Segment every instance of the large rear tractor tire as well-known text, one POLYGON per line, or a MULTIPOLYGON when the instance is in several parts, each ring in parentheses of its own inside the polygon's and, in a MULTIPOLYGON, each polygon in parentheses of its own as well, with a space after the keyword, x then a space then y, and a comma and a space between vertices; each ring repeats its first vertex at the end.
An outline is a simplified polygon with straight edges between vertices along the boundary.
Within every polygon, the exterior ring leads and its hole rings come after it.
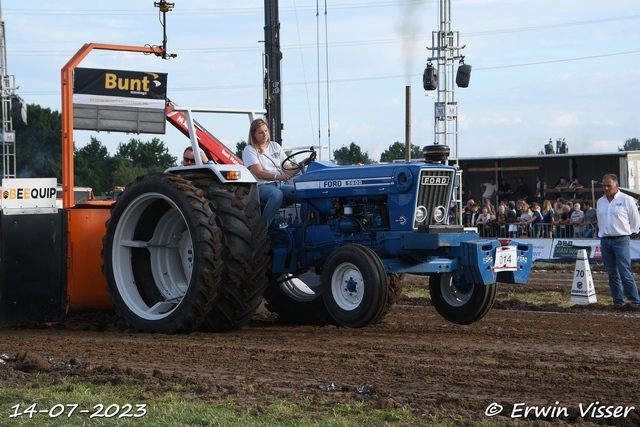
POLYGON ((316 273, 315 268, 312 268, 297 277, 282 275, 267 288, 263 296, 267 303, 266 309, 277 314, 280 319, 298 324, 323 326, 334 322, 327 310, 322 295, 321 276, 316 273))
POLYGON ((328 311, 333 318, 338 324, 349 327, 364 327, 379 320, 383 314, 388 302, 388 279, 383 265, 380 259, 370 248, 357 244, 349 244, 339 248, 331 253, 324 266, 322 276, 323 297, 328 311))
POLYGON ((485 285, 473 284, 468 291, 464 291, 456 287, 452 279, 452 273, 432 274, 429 283, 431 299, 433 305, 441 316, 450 322, 464 325, 476 322, 483 318, 489 311, 494 304, 497 288, 497 284, 485 285))
POLYGON ((106 234, 103 240, 103 269, 111 302, 121 317, 131 326, 139 330, 164 333, 187 333, 196 329, 202 324, 210 310, 221 279, 223 261, 222 257, 221 232, 215 220, 215 215, 203 193, 181 177, 172 174, 160 173, 141 176, 134 183, 129 184, 112 209, 111 216, 106 225, 106 234))
POLYGON ((268 284, 267 273, 270 266, 269 247, 269 239, 266 233, 266 222, 261 215, 257 188, 256 184, 236 183, 221 183, 215 178, 205 174, 185 175, 195 187, 204 191, 204 197, 208 199, 215 214, 215 221, 221 232, 221 242, 224 247, 222 257, 224 264, 221 284, 213 305, 201 328, 206 331, 219 332, 237 329, 249 322, 262 301, 261 297, 268 284))

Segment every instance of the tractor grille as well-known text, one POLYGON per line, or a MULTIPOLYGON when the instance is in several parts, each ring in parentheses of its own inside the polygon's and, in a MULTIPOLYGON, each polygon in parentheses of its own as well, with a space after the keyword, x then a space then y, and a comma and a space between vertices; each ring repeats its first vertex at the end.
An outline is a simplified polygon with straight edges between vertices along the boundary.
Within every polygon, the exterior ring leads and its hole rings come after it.
POLYGON ((427 209, 427 219, 421 223, 414 220, 413 228, 416 229, 420 225, 427 225, 446 224, 448 221, 448 216, 450 200, 454 183, 455 171, 451 169, 423 168, 420 172, 420 177, 418 184, 416 207, 423 206, 427 209), (439 206, 443 206, 445 210, 445 219, 440 223, 436 222, 434 218, 434 209, 439 206))

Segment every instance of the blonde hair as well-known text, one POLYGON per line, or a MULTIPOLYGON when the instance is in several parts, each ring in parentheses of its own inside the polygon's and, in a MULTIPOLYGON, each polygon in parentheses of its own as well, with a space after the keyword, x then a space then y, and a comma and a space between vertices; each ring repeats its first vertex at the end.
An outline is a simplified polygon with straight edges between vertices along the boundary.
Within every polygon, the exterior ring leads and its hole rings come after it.
POLYGON ((252 135, 257 131, 257 129, 264 125, 268 126, 267 122, 262 119, 255 119, 251 124, 248 139, 248 143, 252 146, 261 154, 263 154, 263 151, 259 144, 252 135))

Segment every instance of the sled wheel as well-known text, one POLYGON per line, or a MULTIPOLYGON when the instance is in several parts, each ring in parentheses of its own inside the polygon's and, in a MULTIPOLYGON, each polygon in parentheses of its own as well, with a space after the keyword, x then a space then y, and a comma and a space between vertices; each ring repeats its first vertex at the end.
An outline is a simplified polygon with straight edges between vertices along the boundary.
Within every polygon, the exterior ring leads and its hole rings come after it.
POLYGON ((322 297, 321 276, 316 273, 314 267, 296 277, 284 274, 277 278, 267 289, 263 295, 267 303, 266 309, 277 314, 280 319, 302 325, 314 325, 323 326, 334 322, 328 312, 322 297))
POLYGON ((224 263, 222 280, 211 310, 204 321, 201 329, 214 332, 227 331, 239 328, 249 322, 262 301, 261 297, 268 283, 267 272, 270 265, 269 248, 269 239, 266 233, 266 222, 260 213, 257 185, 248 183, 221 183, 215 178, 205 174, 184 176, 197 188, 203 190, 205 198, 210 201, 217 225, 221 231, 221 242, 224 249, 222 257, 224 263))
POLYGON ((488 313, 492 306, 495 299, 497 287, 497 284, 485 285, 472 284, 469 290, 465 292, 456 287, 452 279, 452 272, 431 275, 429 286, 432 304, 441 316, 452 323, 461 324, 471 324, 481 319, 488 313))
POLYGON ((219 242, 221 238, 209 201, 187 181, 176 175, 162 173, 142 176, 128 186, 113 207, 110 218, 106 224, 106 234, 103 240, 103 269, 111 302, 121 317, 130 325, 139 330, 166 333, 186 333, 195 330, 204 320, 216 294, 222 271, 222 247, 219 242))
POLYGON ((340 247, 329 255, 324 267, 321 280, 325 304, 329 313, 338 324, 350 327, 364 327, 378 320, 381 316, 387 304, 388 292, 387 276, 382 263, 377 255, 369 248, 356 244, 351 244, 340 247))

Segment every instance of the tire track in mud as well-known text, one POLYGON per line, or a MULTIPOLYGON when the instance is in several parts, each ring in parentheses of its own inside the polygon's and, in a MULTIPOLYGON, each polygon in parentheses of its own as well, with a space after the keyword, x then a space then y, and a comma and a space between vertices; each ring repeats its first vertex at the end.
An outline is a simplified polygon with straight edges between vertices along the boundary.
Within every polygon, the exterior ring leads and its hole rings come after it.
MULTIPOLYGON (((394 405, 408 404, 421 410, 448 409, 482 416, 489 403, 498 402, 506 408, 520 402, 530 405, 550 405, 557 401, 567 408, 596 401, 639 407, 637 391, 640 387, 640 331, 638 319, 615 316, 566 315, 559 313, 493 311, 480 322, 465 327, 443 321, 431 307, 399 307, 382 323, 361 329, 285 325, 255 320, 240 331, 222 334, 197 333, 181 336, 144 334, 128 331, 92 332, 63 329, 37 330, 0 330, 0 352, 11 355, 27 351, 36 358, 62 360, 77 359, 81 365, 73 374, 90 382, 116 367, 126 384, 127 370, 138 381, 151 387, 161 378, 166 383, 194 376, 215 385, 217 390, 252 388, 275 397, 317 395, 342 400, 373 397, 393 399, 394 405)), ((8 367, 3 367, 6 381, 12 379, 7 374, 8 367)))
POLYGON ((0 354, 17 357, 0 366, 0 379, 4 387, 31 385, 39 369, 46 369, 52 382, 66 378, 97 383, 141 385, 147 390, 174 390, 177 386, 208 401, 232 399, 241 405, 268 404, 270 399, 279 398, 294 402, 310 397, 320 407, 332 407, 339 403, 363 401, 373 407, 388 408, 406 405, 418 415, 444 410, 478 421, 489 420, 510 425, 522 425, 520 420, 502 416, 488 418, 483 413, 493 402, 503 407, 503 414, 510 414, 515 404, 567 407, 570 414, 557 423, 582 423, 578 408, 597 401, 607 405, 636 406, 627 418, 607 419, 613 425, 640 425, 640 335, 640 308, 596 305, 564 309, 560 312, 493 309, 479 322, 464 327, 444 321, 424 299, 417 299, 421 306, 408 306, 404 296, 397 307, 381 322, 358 330, 334 326, 299 326, 277 321, 273 315, 258 315, 243 329, 226 333, 197 332, 186 335, 136 333, 109 314, 80 315, 64 323, 47 327, 0 329, 0 354), (67 362, 73 359, 78 367, 53 366, 50 360, 67 362))

